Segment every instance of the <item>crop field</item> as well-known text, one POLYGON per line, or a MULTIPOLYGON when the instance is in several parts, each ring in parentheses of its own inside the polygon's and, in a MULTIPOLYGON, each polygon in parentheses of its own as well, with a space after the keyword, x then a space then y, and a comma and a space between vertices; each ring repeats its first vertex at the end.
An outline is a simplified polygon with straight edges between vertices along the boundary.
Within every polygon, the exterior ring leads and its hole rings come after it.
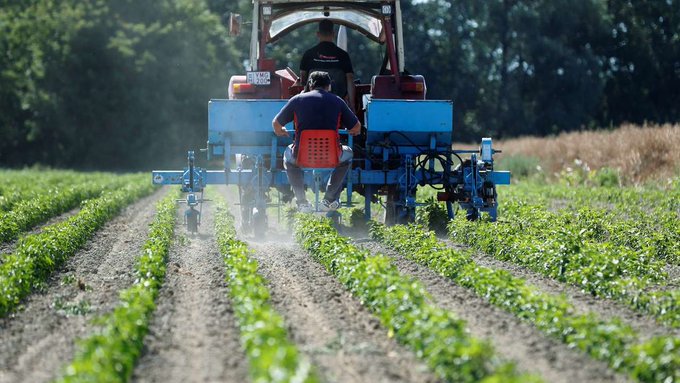
MULTIPOLYGON (((421 208, 415 224, 390 226, 356 219, 356 209, 341 209, 344 221, 338 228, 320 214, 295 214, 284 208, 270 208, 267 237, 257 238, 241 234, 237 189, 225 186, 208 187, 198 234, 189 234, 183 223, 182 193, 175 187, 152 187, 149 174, 82 173, 52 170, 0 171, 6 182, 0 186, 0 382, 271 382, 680 382, 680 182, 677 178, 655 187, 599 187, 521 182, 499 189, 499 222, 467 221, 463 212, 449 222, 442 206, 431 203, 421 208)), ((419 192, 420 201, 432 200, 433 190, 419 192)))

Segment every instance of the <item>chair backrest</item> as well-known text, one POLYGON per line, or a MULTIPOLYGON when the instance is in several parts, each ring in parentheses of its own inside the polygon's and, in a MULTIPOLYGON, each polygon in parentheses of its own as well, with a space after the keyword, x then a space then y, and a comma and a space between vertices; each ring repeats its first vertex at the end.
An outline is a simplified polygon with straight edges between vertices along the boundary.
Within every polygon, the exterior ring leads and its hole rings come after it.
POLYGON ((296 162, 297 166, 307 168, 334 168, 338 165, 341 152, 340 146, 338 142, 338 134, 336 130, 302 130, 298 144, 296 162))

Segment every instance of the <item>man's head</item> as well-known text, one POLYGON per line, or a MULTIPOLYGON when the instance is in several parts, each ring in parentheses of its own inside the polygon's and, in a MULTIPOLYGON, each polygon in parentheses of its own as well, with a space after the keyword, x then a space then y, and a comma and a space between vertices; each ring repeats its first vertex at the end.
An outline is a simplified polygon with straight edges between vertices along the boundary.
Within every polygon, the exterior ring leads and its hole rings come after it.
POLYGON ((325 19, 319 22, 317 34, 320 39, 330 39, 332 40, 334 36, 334 27, 333 22, 327 19, 325 19))
POLYGON ((308 87, 310 90, 315 89, 323 89, 329 91, 331 83, 331 78, 328 72, 322 71, 313 71, 309 76, 308 83, 308 87))

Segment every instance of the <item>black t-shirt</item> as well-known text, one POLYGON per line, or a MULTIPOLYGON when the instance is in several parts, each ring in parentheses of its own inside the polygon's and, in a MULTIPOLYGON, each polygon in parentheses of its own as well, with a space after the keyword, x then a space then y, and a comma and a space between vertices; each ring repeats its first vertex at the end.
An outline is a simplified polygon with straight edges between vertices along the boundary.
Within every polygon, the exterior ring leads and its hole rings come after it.
POLYGON ((352 112, 344 101, 336 95, 320 89, 316 89, 311 91, 299 94, 291 98, 274 119, 283 126, 294 120, 296 135, 296 148, 298 145, 301 131, 306 129, 321 130, 338 130, 341 126, 346 129, 350 129, 354 127, 358 121, 356 115, 352 112))
POLYGON ((353 73, 352 63, 348 54, 332 42, 321 42, 305 52, 300 63, 300 70, 305 71, 309 74, 314 71, 319 70, 328 72, 333 81, 331 91, 341 97, 345 96, 347 92, 346 73, 353 73))

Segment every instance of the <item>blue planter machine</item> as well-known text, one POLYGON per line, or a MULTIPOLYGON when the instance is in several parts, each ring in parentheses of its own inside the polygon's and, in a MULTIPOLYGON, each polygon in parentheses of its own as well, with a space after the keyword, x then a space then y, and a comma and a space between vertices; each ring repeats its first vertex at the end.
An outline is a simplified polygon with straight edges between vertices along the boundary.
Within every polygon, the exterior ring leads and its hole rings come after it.
MULTIPOLYGON (((427 185, 439 189, 437 199, 445 204, 450 219, 455 215, 454 204, 457 203, 469 219, 477 219, 485 212, 492 221, 496 220, 498 204, 496 186, 510 183, 510 172, 494 170, 492 139, 483 137, 479 150, 452 150, 453 118, 453 105, 451 101, 435 100, 373 99, 366 97, 362 110, 364 125, 362 135, 355 137, 344 137, 355 152, 352 167, 346 179, 346 193, 341 205, 352 206, 352 193, 357 192, 365 197, 364 209, 366 219, 371 218, 371 202, 379 202, 385 207, 385 220, 387 224, 405 223, 413 221, 419 204, 416 200, 417 188, 427 185)), ((284 149, 292 142, 292 138, 275 136, 270 123, 287 100, 257 99, 216 99, 209 102, 209 119, 207 148, 200 151, 207 153, 207 160, 222 158, 224 165, 222 170, 209 170, 196 166, 195 152, 189 151, 185 170, 157 170, 152 173, 153 183, 159 185, 180 185, 187 196, 182 202, 188 204, 184 219, 190 232, 198 231, 203 191, 207 185, 238 185, 242 230, 263 236, 267 228, 267 207, 275 206, 271 197, 273 191, 281 192, 279 201, 292 200, 292 193, 282 162, 284 149)), ((312 172, 305 172, 305 184, 311 188, 315 184, 312 172)), ((326 172, 322 185, 330 174, 326 172)), ((286 128, 292 132, 294 128, 290 125, 286 128)))

